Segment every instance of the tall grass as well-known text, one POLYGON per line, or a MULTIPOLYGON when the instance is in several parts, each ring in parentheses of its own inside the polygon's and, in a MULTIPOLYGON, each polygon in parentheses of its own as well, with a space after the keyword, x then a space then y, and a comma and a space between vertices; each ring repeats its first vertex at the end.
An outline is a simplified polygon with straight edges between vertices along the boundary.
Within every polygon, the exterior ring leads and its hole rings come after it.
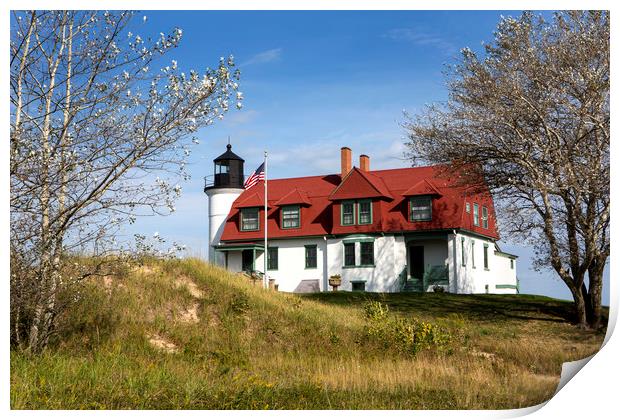
POLYGON ((61 320, 61 330, 49 350, 39 356, 29 356, 15 351, 11 353, 11 408, 116 409, 229 409, 328 408, 371 409, 514 408, 537 404, 549 398, 557 386, 562 361, 585 357, 599 349, 603 334, 579 331, 556 315, 563 304, 556 301, 506 297, 493 302, 492 298, 425 295, 387 295, 332 293, 305 297, 263 290, 252 286, 243 278, 194 259, 178 261, 145 261, 144 265, 117 277, 96 280, 83 291, 80 301, 61 320), (393 334, 392 321, 406 326, 427 324, 449 334, 450 340, 440 347, 430 345, 416 352, 404 351, 393 334), (377 341, 364 309, 371 301, 380 302, 399 316, 390 320, 377 341), (169 350, 153 345, 153 337, 168 342, 169 350), (512 307, 511 312, 496 314, 497 307, 512 307), (187 317, 188 307, 196 310, 196 317, 187 317))

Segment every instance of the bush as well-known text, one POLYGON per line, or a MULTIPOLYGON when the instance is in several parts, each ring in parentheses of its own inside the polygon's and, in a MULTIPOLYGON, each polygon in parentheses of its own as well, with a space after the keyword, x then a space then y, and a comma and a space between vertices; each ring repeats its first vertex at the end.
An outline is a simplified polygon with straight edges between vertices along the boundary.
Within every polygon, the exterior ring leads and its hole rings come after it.
POLYGON ((376 301, 370 301, 364 305, 364 312, 366 321, 365 332, 368 338, 381 344, 386 348, 392 348, 401 353, 408 354, 413 356, 422 350, 433 348, 440 351, 447 351, 452 341, 451 333, 438 325, 421 321, 416 318, 406 318, 390 315, 388 306, 376 301))

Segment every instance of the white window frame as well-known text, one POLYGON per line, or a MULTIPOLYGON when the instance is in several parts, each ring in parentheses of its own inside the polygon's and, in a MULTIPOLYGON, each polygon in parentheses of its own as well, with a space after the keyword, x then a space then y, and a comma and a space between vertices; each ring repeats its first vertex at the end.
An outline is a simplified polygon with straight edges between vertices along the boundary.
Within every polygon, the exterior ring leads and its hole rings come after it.
POLYGON ((473 224, 474 226, 478 226, 480 225, 479 220, 479 205, 476 203, 474 203, 473 206, 473 224))
POLYGON ((488 229, 488 209, 486 206, 482 206, 482 216, 481 214, 482 222, 482 227, 486 229, 488 229))
MULTIPOLYGON (((260 230, 260 208, 256 207, 247 207, 249 208, 245 208, 241 209, 240 214, 240 230, 243 231, 256 231, 260 230), (245 224, 248 220, 247 221, 244 217, 248 211, 252 211, 253 210, 257 211, 256 212, 256 228, 247 228, 246 229, 245 224)), ((253 220, 254 220, 254 218, 250 219, 249 220, 253 220)))
POLYGON ((432 221, 432 197, 428 196, 419 196, 410 198, 409 202, 410 222, 432 221), (425 205, 421 205, 423 201, 425 205), (417 213, 418 217, 414 217, 417 213), (420 216, 426 216, 423 218, 420 216), (416 203, 416 205, 413 204, 416 203))

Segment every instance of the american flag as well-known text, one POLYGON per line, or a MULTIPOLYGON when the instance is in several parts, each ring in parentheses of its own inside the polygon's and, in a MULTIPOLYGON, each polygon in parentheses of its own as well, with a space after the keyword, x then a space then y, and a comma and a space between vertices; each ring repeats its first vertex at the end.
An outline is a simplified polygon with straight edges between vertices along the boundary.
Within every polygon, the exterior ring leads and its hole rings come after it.
POLYGON ((244 188, 247 189, 251 188, 253 186, 260 181, 265 179, 264 164, 263 162, 245 181, 244 184, 244 188))

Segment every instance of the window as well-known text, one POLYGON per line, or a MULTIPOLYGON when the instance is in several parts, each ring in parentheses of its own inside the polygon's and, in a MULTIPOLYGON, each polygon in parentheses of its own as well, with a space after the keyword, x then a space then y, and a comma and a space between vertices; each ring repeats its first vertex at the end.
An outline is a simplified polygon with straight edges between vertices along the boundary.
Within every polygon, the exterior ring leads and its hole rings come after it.
POLYGON ((486 229, 488 229, 488 211, 487 207, 483 206, 482 209, 482 227, 486 229))
POLYGON ((352 291, 365 291, 365 281, 352 281, 351 283, 352 287, 352 291))
POLYGON ((254 231, 259 230, 259 208, 245 208, 241 210, 241 231, 254 231))
POLYGON ((358 222, 361 226, 361 224, 372 224, 372 203, 369 199, 364 201, 358 201, 358 222))
POLYGON ((355 243, 345 243, 344 246, 344 266, 347 267, 355 266, 355 243))
POLYGON ((410 201, 410 221, 430 221, 432 218, 432 214, 431 197, 419 197, 417 198, 412 198, 410 201))
POLYGON ((514 260, 512 259, 510 259, 510 268, 513 269, 514 269, 514 260))
POLYGON ((355 223, 354 218, 354 202, 343 202, 341 205, 341 221, 342 225, 352 225, 355 223))
POLYGON ((369 200, 351 201, 346 201, 341 203, 341 225, 345 226, 359 224, 359 225, 370 224, 372 223, 372 201, 368 199, 369 200), (357 220, 355 216, 357 210, 357 220))
POLYGON ((468 202, 466 202, 466 213, 470 213, 471 212, 470 203, 468 202))
POLYGON ((465 238, 461 238, 461 250, 462 262, 462 266, 466 266, 465 251, 465 238))
POLYGON ((300 206, 286 206, 282 208, 282 229, 300 228, 300 206))
POLYGON ((484 244, 484 251, 483 255, 484 263, 484 269, 488 270, 489 269, 488 262, 488 244, 484 244))
POLYGON ((268 253, 267 258, 268 256, 267 264, 268 270, 278 270, 278 248, 276 247, 268 247, 268 253))
POLYGON ((472 240, 471 243, 471 254, 472 264, 472 268, 475 268, 475 241, 472 240))
POLYGON ((344 242, 344 263, 343 268, 354 267, 374 267, 374 239, 370 237, 361 237, 354 239, 346 239, 344 242), (359 255, 355 254, 359 253, 359 255))
POLYGON ((229 172, 229 167, 228 163, 217 163, 215 167, 215 173, 218 174, 228 174, 229 172))
POLYGON ((362 266, 367 265, 374 265, 374 242, 360 242, 360 263, 362 266))
POLYGON ((474 203, 473 208, 473 222, 474 226, 479 226, 479 207, 477 203, 474 203))
POLYGON ((315 245, 306 245, 305 248, 305 268, 317 268, 317 246, 315 245))

